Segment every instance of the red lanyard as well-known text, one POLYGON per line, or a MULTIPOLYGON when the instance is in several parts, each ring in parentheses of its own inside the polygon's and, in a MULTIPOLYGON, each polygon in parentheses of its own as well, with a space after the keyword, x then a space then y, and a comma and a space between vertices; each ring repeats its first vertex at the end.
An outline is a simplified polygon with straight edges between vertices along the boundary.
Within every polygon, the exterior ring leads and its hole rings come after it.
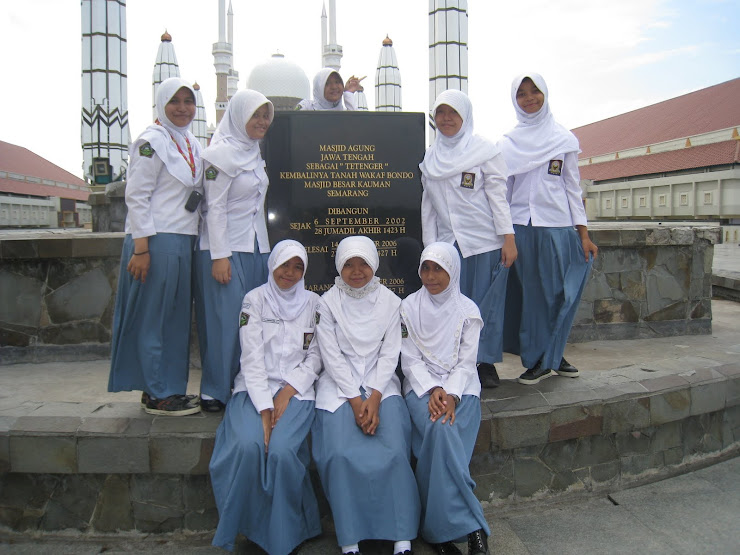
MULTIPOLYGON (((188 151, 189 158, 185 155, 183 151, 173 136, 168 132, 173 142, 176 146, 178 151, 189 166, 191 170, 192 176, 194 179, 196 174, 196 170, 193 156, 191 146, 187 137, 185 137, 186 142, 188 151)), ((157 119, 156 123, 161 126, 161 124, 157 119)))

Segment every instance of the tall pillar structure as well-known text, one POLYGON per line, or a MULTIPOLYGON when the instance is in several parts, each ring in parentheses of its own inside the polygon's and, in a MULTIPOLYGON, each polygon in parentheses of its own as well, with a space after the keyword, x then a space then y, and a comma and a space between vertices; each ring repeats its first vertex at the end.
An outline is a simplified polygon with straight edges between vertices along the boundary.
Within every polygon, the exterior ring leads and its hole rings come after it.
POLYGON ((126 46, 126 0, 81 0, 82 57, 82 82, 81 139, 83 154, 83 174, 85 179, 94 183, 103 184, 119 178, 127 168, 128 148, 130 137, 128 121, 126 46))
POLYGON ((321 20, 322 20, 322 46, 321 67, 329 67, 338 71, 341 69, 341 59, 343 55, 342 46, 337 44, 336 33, 336 0, 329 0, 329 16, 328 21, 329 29, 327 42, 327 20, 325 4, 323 3, 321 20))
POLYGON ((156 109, 156 93, 159 86, 163 81, 171 77, 180 77, 179 65, 178 64, 171 35, 166 31, 161 37, 161 42, 159 46, 153 70, 152 89, 152 103, 153 121, 157 118, 156 109))
MULTIPOLYGON (((233 54, 230 59, 230 65, 227 80, 227 97, 229 100, 235 95, 238 90, 238 85, 239 73, 234 69, 233 58, 233 54)), ((233 22, 233 14, 232 3, 230 0, 227 15, 228 26, 227 43, 233 48, 234 43, 233 22)))
POLYGON ((377 66, 375 82, 375 111, 383 111, 398 112, 402 111, 401 92, 401 78, 396 55, 393 46, 393 42, 387 35, 382 43, 377 66))
MULTIPOLYGON (((437 96, 445 90, 452 89, 468 92, 468 23, 467 0, 429 0, 429 105, 430 111, 437 96)), ((430 126, 434 129, 433 117, 430 121, 430 126)))
POLYGON ((233 48, 231 44, 227 42, 226 31, 226 17, 225 0, 219 0, 219 28, 218 41, 213 46, 214 66, 216 70, 217 84, 216 99, 215 103, 217 123, 220 122, 228 104, 228 79, 229 73, 232 68, 232 58, 233 48))
POLYGON ((197 82, 192 86, 195 91, 196 103, 196 113, 191 126, 191 131, 198 140, 203 148, 208 147, 208 127, 206 117, 206 113, 202 93, 201 93, 199 84, 197 82))

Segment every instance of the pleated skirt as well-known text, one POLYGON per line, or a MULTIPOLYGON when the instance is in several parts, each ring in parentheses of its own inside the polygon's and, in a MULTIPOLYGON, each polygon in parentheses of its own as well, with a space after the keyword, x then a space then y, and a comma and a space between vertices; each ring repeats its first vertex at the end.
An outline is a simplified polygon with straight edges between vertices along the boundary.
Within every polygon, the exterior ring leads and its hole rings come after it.
POLYGON ((429 395, 419 397, 412 391, 405 397, 412 423, 412 444, 417 463, 415 473, 421 501, 422 512, 420 529, 422 537, 430 543, 442 543, 459 539, 476 530, 484 529, 488 536, 490 532, 480 502, 474 493, 475 483, 470 475, 469 466, 480 424, 481 411, 479 397, 464 394, 456 410, 454 424, 433 422, 429 418, 428 405, 429 395))
POLYGON ((410 466, 410 444, 411 426, 408 411, 401 396, 391 396, 380 403, 380 424, 374 436, 365 435, 355 423, 353 412, 349 403, 345 403, 333 413, 318 408, 312 430, 312 451, 324 492, 330 504, 339 545, 350 545, 362 540, 377 539, 397 541, 414 539, 418 533, 420 506, 416 482, 410 466))
POLYGON ((484 324, 480 335, 477 362, 483 362, 492 364, 503 361, 503 339, 504 311, 509 268, 504 267, 501 263, 501 249, 495 250, 461 259, 461 273, 460 282, 461 292, 475 302, 479 308, 484 324))
POLYGON ((219 521, 212 545, 233 551, 236 536, 240 533, 272 555, 286 555, 304 541, 321 533, 319 509, 308 471, 310 457, 307 437, 314 419, 314 401, 303 401, 293 398, 272 432, 266 456, 261 418, 245 391, 234 394, 228 403, 223 420, 217 431, 214 450, 209 467, 213 490, 219 514, 219 521))
POLYGON ((557 369, 563 356, 566 344, 593 261, 586 262, 580 237, 573 227, 561 227, 555 228, 514 225, 518 255, 507 290, 505 332, 506 351, 520 355, 523 366, 533 368, 539 360, 545 368, 557 369))
POLYGON ((134 242, 130 235, 126 235, 123 246, 114 313, 111 347, 111 366, 108 391, 145 391, 157 398, 186 393, 188 379, 191 308, 191 266, 195 236, 176 234, 160 233, 148 238, 151 264, 145 283, 135 280, 126 269, 134 250, 134 242))
POLYGON ((268 254, 260 254, 256 244, 254 253, 234 252, 230 258, 232 278, 228 284, 220 284, 211 276, 212 262, 209 250, 198 250, 195 254, 194 281, 196 320, 202 368, 201 392, 226 403, 229 398, 234 379, 239 370, 240 349, 238 320, 243 299, 247 292, 267 282, 267 264, 268 254))

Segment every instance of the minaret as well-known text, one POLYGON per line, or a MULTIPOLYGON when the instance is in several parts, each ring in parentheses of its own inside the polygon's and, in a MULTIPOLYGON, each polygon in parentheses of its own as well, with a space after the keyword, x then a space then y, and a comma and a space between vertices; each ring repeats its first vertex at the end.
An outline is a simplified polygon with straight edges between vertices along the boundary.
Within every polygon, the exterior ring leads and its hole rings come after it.
POLYGON ((364 91, 358 91, 354 93, 355 101, 356 106, 358 111, 367 111, 369 110, 366 97, 364 91))
POLYGON ((156 109, 156 93, 159 86, 163 81, 171 77, 180 77, 180 72, 171 36, 165 29, 165 33, 161 37, 161 42, 159 46, 153 72, 152 91, 152 99, 153 121, 157 118, 156 109))
POLYGON ((336 0, 329 0, 329 39, 327 43, 326 38, 326 16, 325 3, 322 8, 322 54, 321 61, 322 67, 329 67, 338 71, 341 69, 342 47, 336 43, 336 0))
POLYGON ((225 0, 219 0, 219 29, 218 42, 214 43, 212 52, 214 57, 214 65, 216 70, 217 82, 217 91, 215 104, 217 123, 220 121, 226 109, 228 102, 228 79, 229 71, 232 66, 232 45, 227 42, 226 37, 226 19, 225 0))
POLYGON ((382 43, 382 47, 379 56, 375 82, 375 111, 383 111, 398 112, 402 111, 401 92, 401 79, 396 56, 393 46, 392 40, 387 36, 382 43))
POLYGON ((81 138, 83 153, 83 178, 98 184, 104 184, 119 178, 127 167, 128 149, 130 138, 128 121, 126 46, 126 0, 81 0, 82 59, 82 109, 81 138))
MULTIPOLYGON (((429 103, 430 111, 439 93, 452 88, 468 93, 468 25, 467 0, 429 0, 429 103)), ((434 123, 431 119, 430 126, 434 129, 434 123)))
POLYGON ((196 98, 196 113, 191 126, 191 131, 199 141, 204 148, 208 146, 208 128, 206 118, 206 113, 202 93, 201 94, 199 85, 196 81, 193 86, 196 98))
MULTIPOLYGON (((234 69, 233 60, 233 55, 230 58, 230 66, 227 81, 227 97, 229 100, 235 95, 238 90, 238 85, 239 73, 234 69)), ((228 24, 228 28, 227 43, 233 48, 234 41, 233 40, 233 15, 232 2, 230 1, 227 14, 228 24)))

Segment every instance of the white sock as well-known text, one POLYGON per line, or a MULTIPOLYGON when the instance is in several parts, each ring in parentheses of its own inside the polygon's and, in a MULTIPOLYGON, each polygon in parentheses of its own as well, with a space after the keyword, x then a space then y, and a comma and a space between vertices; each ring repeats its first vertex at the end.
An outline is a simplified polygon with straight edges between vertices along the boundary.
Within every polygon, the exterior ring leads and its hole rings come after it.
POLYGON ((201 399, 206 400, 213 400, 214 398, 206 394, 201 393, 200 395, 201 399))
POLYGON ((402 541, 395 541, 393 551, 394 555, 402 553, 407 550, 411 551, 411 541, 406 540, 402 541))
POLYGON ((344 554, 354 552, 359 552, 359 546, 357 543, 351 545, 341 546, 342 552, 344 554))

